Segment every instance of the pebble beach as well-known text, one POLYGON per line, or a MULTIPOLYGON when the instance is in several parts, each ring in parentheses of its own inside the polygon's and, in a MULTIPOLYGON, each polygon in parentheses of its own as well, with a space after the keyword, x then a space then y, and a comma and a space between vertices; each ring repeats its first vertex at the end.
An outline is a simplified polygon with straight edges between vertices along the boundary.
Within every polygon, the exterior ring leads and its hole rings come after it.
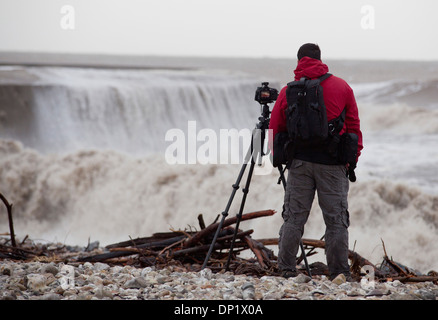
POLYGON ((76 263, 70 264, 51 262, 19 262, 3 259, 0 263, 0 300, 7 300, 436 300, 438 295, 438 285, 431 282, 403 283, 397 280, 385 282, 364 281, 358 282, 346 282, 345 277, 340 276, 331 281, 324 276, 315 276, 311 278, 303 274, 287 279, 276 276, 265 276, 259 277, 244 275, 236 275, 231 272, 222 272, 215 273, 206 268, 198 272, 187 272, 182 268, 171 266, 160 269, 153 267, 138 268, 131 266, 110 265, 105 263, 76 263))

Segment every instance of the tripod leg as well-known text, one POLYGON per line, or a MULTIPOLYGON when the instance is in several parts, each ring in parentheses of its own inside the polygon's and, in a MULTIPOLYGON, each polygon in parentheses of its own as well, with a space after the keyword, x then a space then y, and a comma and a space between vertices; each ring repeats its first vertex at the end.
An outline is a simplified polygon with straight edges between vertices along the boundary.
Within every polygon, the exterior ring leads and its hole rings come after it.
POLYGON ((278 180, 278 184, 282 183, 285 190, 286 190, 286 180, 284 176, 284 173, 286 169, 286 167, 283 169, 281 165, 278 168, 280 175, 280 176, 278 180))
POLYGON ((243 196, 238 215, 237 213, 236 225, 233 237, 229 251, 229 253, 225 269, 227 272, 229 269, 229 264, 230 264, 235 242, 244 208, 250 184, 256 162, 255 161, 260 159, 264 155, 262 149, 264 144, 265 132, 261 130, 262 126, 260 123, 257 130, 253 131, 250 150, 249 148, 245 161, 246 162, 251 160, 251 163, 245 187, 243 189, 243 196), (259 144, 254 151, 254 141, 259 144))
POLYGON ((233 200, 237 190, 239 189, 239 185, 241 180, 243 176, 249 161, 251 161, 251 166, 252 168, 249 176, 253 175, 252 174, 253 167, 253 149, 254 135, 253 133, 250 147, 249 147, 245 157, 244 162, 241 168, 240 172, 236 181, 233 185, 233 190, 226 207, 222 214, 222 218, 219 224, 213 239, 206 257, 203 264, 202 269, 206 267, 211 255, 213 250, 224 221, 227 216, 233 200))
POLYGON ((255 164, 252 160, 249 171, 247 179, 246 184, 243 190, 243 196, 241 204, 237 218, 236 225, 233 237, 231 244, 229 253, 225 269, 225 271, 229 271, 229 266, 231 259, 238 230, 243 212, 243 211, 245 204, 247 195, 249 191, 249 188, 255 164))
POLYGON ((300 240, 300 246, 302 253, 303 258, 306 266, 306 269, 308 273, 309 277, 313 277, 312 276, 309 265, 307 259, 307 258, 304 247, 302 240, 300 240))
POLYGON ((225 219, 228 215, 228 213, 237 190, 239 189, 239 185, 247 166, 247 162, 243 164, 235 184, 233 184, 233 190, 226 207, 224 211, 223 213, 222 211, 222 218, 217 229, 213 239, 206 257, 203 264, 202 268, 203 270, 206 266, 211 255, 217 239, 221 229, 222 229, 223 223, 225 219))
MULTIPOLYGON (((302 254, 309 277, 312 277, 310 269, 304 247, 302 240, 300 238, 300 243, 299 243, 302 253, 302 254)), ((282 165, 281 164, 278 168, 280 175, 280 179, 283 185, 284 189, 285 191, 286 189, 286 180, 284 176, 284 171, 282 167, 282 165)))

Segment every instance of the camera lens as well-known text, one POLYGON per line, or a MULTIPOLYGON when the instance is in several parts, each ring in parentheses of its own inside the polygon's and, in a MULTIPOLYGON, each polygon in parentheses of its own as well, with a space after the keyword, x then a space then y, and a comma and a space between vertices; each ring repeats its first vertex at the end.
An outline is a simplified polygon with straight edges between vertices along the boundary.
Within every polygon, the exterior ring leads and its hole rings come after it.
POLYGON ((269 90, 265 90, 261 92, 261 97, 264 99, 269 99, 270 97, 270 92, 269 90))

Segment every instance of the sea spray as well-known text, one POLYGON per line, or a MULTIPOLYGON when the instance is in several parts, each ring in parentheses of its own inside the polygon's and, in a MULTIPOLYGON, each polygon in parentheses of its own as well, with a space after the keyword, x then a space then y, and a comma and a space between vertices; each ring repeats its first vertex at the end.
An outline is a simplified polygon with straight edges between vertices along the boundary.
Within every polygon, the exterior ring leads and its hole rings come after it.
MULTIPOLYGON (((208 128, 212 130, 254 128, 260 114, 259 106, 253 99, 253 91, 259 83, 257 79, 220 72, 210 73, 199 71, 112 70, 61 68, 36 68, 28 67, 23 69, 38 79, 18 84, 12 81, 0 84, 0 137, 22 141, 25 146, 34 148, 45 153, 55 153, 86 149, 116 150, 137 155, 142 155, 158 152, 164 152, 164 138, 168 130, 180 128, 185 129, 189 120, 196 120, 199 128, 208 128)), ((17 72, 23 70, 18 67, 17 72)))
MULTIPOLYGON (((259 106, 253 99, 255 90, 267 74, 262 70, 276 62, 270 61, 257 72, 260 78, 234 72, 213 70, 140 70, 40 67, 0 67, 0 191, 13 203, 15 230, 18 235, 85 246, 88 240, 99 240, 102 245, 172 229, 198 228, 196 216, 201 213, 209 224, 224 210, 240 168, 240 164, 185 164, 171 165, 165 162, 165 133, 174 128, 185 130, 189 121, 196 121, 198 129, 211 129, 219 135, 221 129, 253 129, 260 114, 259 106)), ((365 147, 359 160, 357 171, 358 182, 350 184, 349 204, 350 220, 350 248, 377 264, 382 260, 384 243, 388 254, 395 260, 424 272, 438 268, 437 203, 438 137, 435 80, 429 79, 392 80, 370 83, 351 83, 357 98, 365 147)), ((271 174, 253 177, 245 208, 246 212, 267 209, 277 210, 277 214, 268 218, 245 222, 247 228, 254 229, 254 238, 276 238, 282 222, 281 215, 284 192, 278 182, 278 173, 274 169, 271 174)), ((326 231, 316 197, 303 237, 320 239, 326 231)), ((352 79, 365 80, 378 74, 369 72, 369 63, 345 64, 352 79)), ((239 189, 229 215, 238 213, 241 193, 239 189)), ((0 216, 0 230, 7 230, 7 218, 0 216)), ((309 260, 324 261, 324 252, 320 253, 309 260)), ((280 90, 281 85, 270 80, 273 86, 280 90)), ((391 64, 385 62, 384 68, 389 69, 391 64)))
MULTIPOLYGON (((17 235, 22 236, 27 235, 49 241, 55 240, 72 244, 85 245, 89 238, 107 244, 171 229, 199 228, 196 224, 198 214, 202 213, 207 223, 211 222, 224 210, 239 170, 239 165, 169 165, 164 162, 161 155, 134 157, 112 151, 82 151, 65 155, 43 155, 33 150, 24 148, 16 142, 0 141, 0 185, 4 186, 4 193, 14 205, 14 215, 17 235)), ((378 264, 383 256, 382 239, 385 243, 388 253, 395 259, 424 272, 438 266, 438 252, 435 248, 438 238, 438 196, 433 196, 405 184, 374 180, 364 180, 350 185, 349 206, 351 224, 350 229, 350 249, 354 244, 359 253, 378 264)), ((269 218, 245 222, 247 228, 253 228, 255 238, 276 238, 281 225, 282 187, 277 184, 278 175, 273 171, 270 175, 254 176, 248 196, 245 212, 267 209, 277 210, 277 214, 269 218)), ((324 234, 325 228, 316 197, 305 231, 304 238, 319 238, 324 234)), ((241 200, 239 192, 230 211, 231 215, 237 213, 241 200)), ((5 230, 7 223, 4 218, 0 226, 5 230)))

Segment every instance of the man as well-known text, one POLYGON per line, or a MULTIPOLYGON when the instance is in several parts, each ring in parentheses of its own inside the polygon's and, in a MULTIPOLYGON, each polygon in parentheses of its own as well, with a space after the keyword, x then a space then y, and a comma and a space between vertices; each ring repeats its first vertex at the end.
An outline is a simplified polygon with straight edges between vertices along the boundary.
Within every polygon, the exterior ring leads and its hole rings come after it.
MULTIPOLYGON (((326 247, 326 257, 331 279, 342 273, 349 279, 351 278, 348 261, 348 236, 349 218, 347 198, 349 187, 346 165, 340 163, 322 148, 315 150, 309 150, 297 148, 290 164, 285 195, 283 217, 284 222, 280 230, 278 261, 283 276, 287 278, 296 276, 296 256, 316 191, 326 227, 325 237, 326 247)), ((332 75, 321 83, 328 121, 339 117, 343 110, 346 109, 344 126, 341 131, 340 135, 346 132, 356 134, 358 138, 357 159, 363 147, 358 110, 353 92, 349 85, 342 79, 332 75)), ((311 79, 317 79, 329 71, 328 66, 321 61, 321 52, 317 44, 305 44, 298 50, 298 64, 295 70, 295 80, 299 80, 304 77, 311 79)), ((286 86, 280 92, 271 114, 270 127, 273 131, 273 138, 277 133, 287 131, 285 110, 287 109, 286 86)))

